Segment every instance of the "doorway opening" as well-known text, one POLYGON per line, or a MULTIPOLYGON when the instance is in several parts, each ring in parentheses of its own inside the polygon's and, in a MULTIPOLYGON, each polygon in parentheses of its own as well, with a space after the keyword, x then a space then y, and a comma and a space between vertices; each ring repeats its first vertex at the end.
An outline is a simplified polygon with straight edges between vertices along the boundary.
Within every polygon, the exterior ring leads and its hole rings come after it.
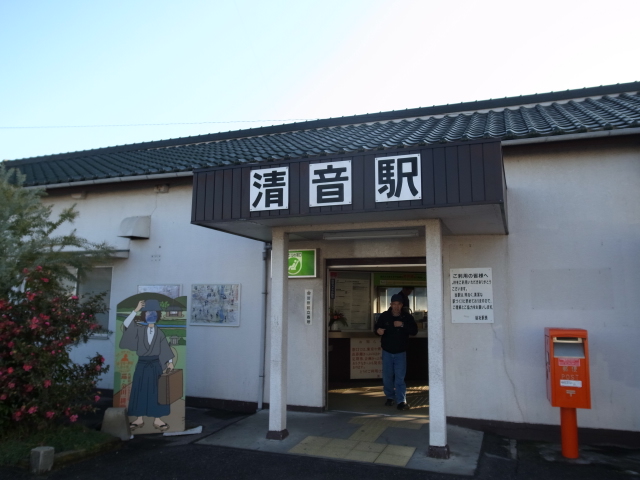
POLYGON ((337 259, 327 260, 327 329, 327 394, 326 403, 328 410, 387 415, 429 416, 428 339, 427 335, 428 305, 426 282, 426 259, 422 257, 405 258, 337 259), (409 410, 398 410, 393 406, 386 406, 382 383, 380 338, 374 331, 375 322, 380 314, 388 309, 391 295, 399 292, 403 287, 412 287, 413 291, 409 296, 410 308, 418 326, 418 335, 410 337, 407 353, 407 370, 405 379, 407 386, 407 403, 413 407, 409 410))

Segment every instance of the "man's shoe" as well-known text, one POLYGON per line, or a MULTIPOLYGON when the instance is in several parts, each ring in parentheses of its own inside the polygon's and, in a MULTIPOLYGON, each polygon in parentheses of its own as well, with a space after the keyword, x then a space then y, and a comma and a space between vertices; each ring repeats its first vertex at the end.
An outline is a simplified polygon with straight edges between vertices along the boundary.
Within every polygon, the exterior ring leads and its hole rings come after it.
POLYGON ((394 400, 392 399, 387 399, 385 403, 385 406, 393 406, 394 404, 394 400))
POLYGON ((408 410, 411 408, 409 404, 405 402, 402 402, 398 404, 397 407, 398 410, 408 410))

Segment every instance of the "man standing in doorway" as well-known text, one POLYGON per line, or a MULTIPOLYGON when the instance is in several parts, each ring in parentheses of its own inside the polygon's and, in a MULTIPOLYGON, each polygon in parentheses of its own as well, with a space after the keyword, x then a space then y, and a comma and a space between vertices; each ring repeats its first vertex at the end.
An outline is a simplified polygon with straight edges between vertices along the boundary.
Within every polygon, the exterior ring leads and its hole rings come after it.
POLYGON ((403 312, 409 314, 411 313, 410 306, 409 296, 413 292, 414 288, 415 287, 410 287, 406 286, 396 294, 402 297, 403 307, 403 312))
POLYGON ((394 294, 391 299, 391 308, 381 314, 375 326, 377 334, 381 336, 384 393, 387 398, 385 405, 392 406, 396 401, 398 410, 407 410, 411 408, 406 401, 406 386, 405 379, 407 362, 406 357, 409 336, 417 335, 417 325, 412 315, 403 311, 403 297, 399 294, 394 294))

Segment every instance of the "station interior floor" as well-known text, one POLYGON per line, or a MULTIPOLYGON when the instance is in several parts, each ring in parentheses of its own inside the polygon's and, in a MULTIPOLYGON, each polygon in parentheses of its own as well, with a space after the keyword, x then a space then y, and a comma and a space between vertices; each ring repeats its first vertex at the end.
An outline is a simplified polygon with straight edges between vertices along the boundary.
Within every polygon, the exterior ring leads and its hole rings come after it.
POLYGON ((429 416, 429 387, 426 381, 407 381, 407 402, 411 406, 410 410, 398 410, 395 405, 391 407, 384 405, 386 400, 383 390, 381 378, 372 380, 352 380, 348 382, 330 382, 328 393, 328 410, 335 411, 396 416, 429 416))

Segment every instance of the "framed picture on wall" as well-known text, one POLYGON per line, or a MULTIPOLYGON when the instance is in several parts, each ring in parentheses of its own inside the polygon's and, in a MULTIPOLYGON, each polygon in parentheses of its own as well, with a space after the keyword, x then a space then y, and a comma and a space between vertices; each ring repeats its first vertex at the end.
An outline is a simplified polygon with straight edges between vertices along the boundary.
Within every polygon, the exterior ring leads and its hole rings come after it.
POLYGON ((240 284, 193 284, 191 290, 190 317, 189 325, 216 326, 239 326, 240 318, 240 284))
POLYGON ((180 295, 181 285, 175 284, 163 284, 161 285, 139 285, 137 289, 139 293, 154 293, 164 295, 171 298, 178 298, 180 295))

